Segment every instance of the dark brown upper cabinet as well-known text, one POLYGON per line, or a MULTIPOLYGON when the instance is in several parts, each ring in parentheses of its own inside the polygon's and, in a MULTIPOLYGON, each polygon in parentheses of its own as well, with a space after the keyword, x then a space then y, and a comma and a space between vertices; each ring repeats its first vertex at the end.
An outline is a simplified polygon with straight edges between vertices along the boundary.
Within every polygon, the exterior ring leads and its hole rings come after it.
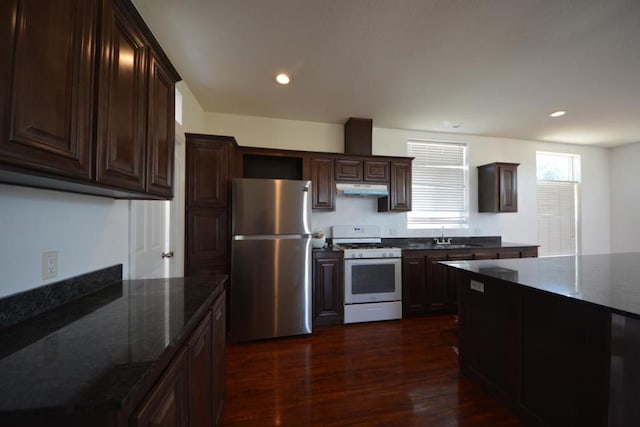
POLYGON ((412 206, 411 201, 412 169, 411 164, 411 160, 392 160, 390 164, 389 196, 378 199, 378 212, 384 212, 388 211, 395 212, 403 212, 410 211, 412 206))
POLYGON ((174 159, 175 153, 175 85, 170 71, 155 51, 151 48, 149 57, 148 104, 147 151, 147 192, 171 198, 173 194, 174 159))
POLYGON ((389 180, 389 161, 367 160, 363 160, 364 177, 364 181, 369 182, 382 182, 387 183, 389 180))
POLYGON ((96 40, 99 13, 97 0, 84 1, 62 0, 56 1, 25 0, 21 1, 3 1, 0 7, 0 129, 0 162, 4 164, 84 180, 92 180, 92 140, 94 105, 94 84, 96 76, 96 40))
POLYGON ((354 181, 359 182, 363 180, 363 164, 362 160, 352 159, 335 159, 335 177, 336 181, 354 181))
POLYGON ((129 0, 10 0, 0 4, 0 75, 0 182, 119 198, 163 199, 172 198, 174 142, 174 85, 180 78, 129 0))
POLYGON ((141 192, 145 190, 146 165, 145 160, 145 136, 146 114, 145 108, 147 49, 142 33, 118 5, 105 2, 103 12, 103 29, 102 36, 103 44, 99 90, 97 153, 97 179, 99 183, 141 192))
POLYGON ((310 161, 312 188, 312 209, 316 211, 331 211, 335 210, 335 194, 336 192, 334 174, 334 158, 312 157, 310 161))
POLYGON ((230 166, 235 140, 229 137, 221 137, 191 134, 186 134, 187 202, 188 207, 217 207, 226 208, 229 204, 230 166))
POLYGON ((517 168, 519 164, 515 163, 505 163, 498 162, 494 163, 478 166, 478 211, 498 213, 507 212, 517 212, 517 168))

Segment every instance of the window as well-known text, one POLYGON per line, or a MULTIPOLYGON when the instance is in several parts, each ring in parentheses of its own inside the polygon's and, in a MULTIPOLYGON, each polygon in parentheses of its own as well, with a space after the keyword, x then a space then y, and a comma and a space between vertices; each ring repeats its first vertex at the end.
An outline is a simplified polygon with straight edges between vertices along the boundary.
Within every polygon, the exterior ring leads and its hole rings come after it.
POLYGON ((539 256, 576 255, 578 246, 578 201, 579 179, 579 156, 570 154, 537 152, 537 211, 539 256))
POLYGON ((407 227, 411 229, 424 228, 456 227, 466 227, 468 223, 468 180, 466 152, 467 148, 466 144, 430 141, 408 140, 408 154, 415 158, 412 165, 412 211, 408 213, 407 227))
POLYGON ((176 87, 175 92, 175 121, 180 125, 182 125, 183 115, 183 97, 181 92, 176 87))

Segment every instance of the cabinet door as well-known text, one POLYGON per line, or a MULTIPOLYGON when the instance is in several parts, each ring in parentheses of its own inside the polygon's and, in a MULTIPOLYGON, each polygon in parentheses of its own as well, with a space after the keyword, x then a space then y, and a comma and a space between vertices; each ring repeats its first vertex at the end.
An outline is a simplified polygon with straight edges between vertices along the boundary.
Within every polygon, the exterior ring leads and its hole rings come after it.
POLYGON ((187 227, 187 235, 185 236, 187 252, 187 264, 190 268, 199 265, 216 266, 225 267, 219 272, 228 272, 227 260, 228 258, 228 238, 229 230, 228 213, 226 209, 193 208, 188 210, 186 219, 187 227))
POLYGON ((103 45, 100 71, 97 146, 96 179, 100 183, 136 191, 144 192, 146 187, 145 148, 147 52, 143 36, 126 14, 115 4, 105 0, 103 11, 103 45))
POLYGON ((212 363, 213 349, 212 324, 212 316, 210 311, 201 322, 193 333, 188 343, 188 356, 189 362, 188 366, 189 388, 189 425, 194 427, 201 426, 211 426, 214 414, 209 403, 213 400, 213 367, 212 363))
POLYGON ((517 212, 517 166, 502 164, 498 166, 499 188, 499 212, 517 212))
POLYGON ((319 325, 342 324, 343 301, 342 274, 342 253, 330 253, 314 252, 313 275, 313 317, 315 325, 319 325))
POLYGON ((187 377, 188 373, 187 364, 187 350, 183 349, 175 359, 154 388, 133 416, 130 424, 138 427, 149 426, 186 426, 188 418, 188 400, 187 377))
POLYGON ((224 207, 228 206, 229 178, 229 146, 226 142, 202 141, 188 137, 186 148, 187 203, 188 207, 224 207))
POLYGON ((428 255, 425 259, 426 286, 427 300, 427 311, 431 312, 444 311, 450 309, 450 296, 447 283, 447 274, 446 267, 436 263, 447 260, 447 252, 435 252, 428 255))
MULTIPOLYGON (((539 425, 560 426, 606 426, 610 425, 629 426, 638 424, 624 423, 617 424, 608 422, 608 408, 607 403, 612 396, 609 392, 611 366, 618 367, 628 375, 628 364, 623 364, 619 354, 612 354, 611 335, 611 313, 605 309, 537 291, 522 289, 520 293, 521 312, 517 322, 511 322, 522 326, 520 335, 514 337, 505 347, 520 344, 521 348, 517 363, 501 370, 519 374, 518 403, 529 412, 538 415, 539 425)), ((487 379, 500 378, 500 372, 488 372, 487 379)), ((628 398, 627 402, 633 402, 637 413, 637 398, 628 398)), ((623 396, 615 396, 618 402, 626 400, 623 396)), ((494 352, 483 350, 486 355, 494 352)), ((512 389, 512 397, 516 392, 512 389)), ((499 310, 504 310, 505 304, 499 310)))
POLYGON ((221 426, 222 422, 223 408, 225 396, 225 347, 226 325, 226 294, 224 291, 218 298, 213 307, 213 407, 214 426, 221 426))
POLYGON ((359 182, 362 181, 363 175, 363 165, 361 160, 343 159, 335 159, 335 179, 338 181, 355 181, 359 182))
POLYGON ((403 316, 407 316, 425 314, 427 310, 427 298, 425 278, 425 260, 424 256, 420 255, 415 257, 403 258, 402 273, 402 300, 403 316))
POLYGON ((147 157, 147 192, 164 196, 169 198, 173 197, 173 183, 175 139, 175 89, 173 80, 169 72, 154 52, 150 50, 148 93, 147 157))
POLYGON ((472 259, 477 260, 493 259, 497 259, 498 257, 498 249, 477 249, 479 250, 474 250, 472 259))
POLYGON ((316 211, 331 211, 335 210, 335 192, 334 167, 334 160, 326 158, 311 158, 312 197, 313 201, 312 205, 312 209, 316 211))
POLYGON ((24 0, 19 2, 13 1, 3 1, 0 7, 0 55, 2 59, 0 67, 0 161, 13 165, 88 181, 92 178, 92 157, 96 40, 98 21, 98 2, 94 0, 66 0, 52 1, 24 0))
POLYGON ((411 186, 412 182, 411 173, 411 162, 409 161, 405 162, 391 161, 390 172, 391 175, 389 193, 389 211, 411 211, 411 186))
POLYGON ((500 249, 498 253, 498 257, 501 259, 518 258, 520 258, 520 250, 519 248, 515 248, 513 249, 500 249))
POLYGON ((493 391, 499 393, 504 397, 516 395, 516 381, 518 344, 517 340, 518 318, 518 300, 514 292, 515 287, 503 286, 497 283, 485 281, 478 290, 470 288, 470 282, 467 278, 461 286, 465 287, 463 294, 467 301, 462 303, 466 312, 460 316, 466 318, 463 325, 465 344, 465 363, 474 374, 486 379, 493 391))
MULTIPOLYGON (((445 279, 447 284, 447 290, 449 301, 449 305, 453 310, 457 310, 458 300, 458 284, 456 280, 453 280, 453 274, 447 269, 443 266, 437 264, 437 267, 445 270, 443 274, 445 275, 445 279)), ((449 252, 447 256, 447 260, 452 261, 470 260, 474 259, 474 253, 463 251, 459 252, 454 250, 449 252)))
POLYGON ((387 183, 389 180, 389 161, 384 161, 364 160, 363 164, 364 168, 364 181, 381 182, 387 183))

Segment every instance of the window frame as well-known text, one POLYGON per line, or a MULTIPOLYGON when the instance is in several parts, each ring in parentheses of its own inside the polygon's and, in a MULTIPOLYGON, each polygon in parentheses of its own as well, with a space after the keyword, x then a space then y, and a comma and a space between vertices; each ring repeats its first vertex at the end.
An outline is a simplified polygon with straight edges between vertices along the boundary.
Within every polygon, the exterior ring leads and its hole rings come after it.
POLYGON ((408 212, 407 217, 407 229, 414 230, 438 229, 442 228, 453 229, 464 229, 469 228, 470 218, 469 193, 470 192, 469 177, 469 156, 468 151, 469 147, 469 143, 428 139, 423 139, 409 138, 407 141, 407 151, 409 156, 415 157, 412 167, 412 180, 411 184, 412 194, 412 211, 408 212), (460 213, 459 221, 445 221, 447 220, 424 222, 437 217, 437 215, 429 215, 427 211, 417 211, 420 198, 417 198, 418 191, 416 191, 416 179, 420 174, 418 171, 422 168, 428 168, 429 166, 421 167, 419 158, 411 151, 410 144, 418 144, 436 146, 453 146, 462 148, 462 164, 458 166, 431 166, 451 169, 456 168, 462 170, 462 182, 460 187, 462 190, 462 196, 459 201, 463 206, 462 211, 451 211, 460 213), (422 221, 412 219, 423 217, 422 221))
POLYGON ((537 209, 536 216, 538 243, 540 244, 539 257, 564 256, 573 256, 581 254, 581 208, 581 157, 577 154, 561 152, 554 152, 536 151, 536 196, 537 200, 536 205, 537 209), (540 239, 541 235, 540 224, 540 202, 539 198, 540 187, 540 183, 544 183, 543 185, 551 186, 555 183, 565 185, 570 182, 573 186, 574 218, 574 249, 573 253, 545 253, 545 247, 540 239), (540 156, 552 156, 563 157, 571 160, 570 167, 571 173, 567 174, 570 179, 540 179, 540 156))

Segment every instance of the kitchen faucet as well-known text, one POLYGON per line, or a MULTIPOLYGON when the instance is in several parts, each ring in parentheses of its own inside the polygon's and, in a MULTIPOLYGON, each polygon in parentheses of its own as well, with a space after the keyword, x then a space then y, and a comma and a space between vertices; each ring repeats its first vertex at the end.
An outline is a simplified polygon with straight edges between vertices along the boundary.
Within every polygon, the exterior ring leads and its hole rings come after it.
POLYGON ((449 238, 445 239, 444 234, 444 226, 442 226, 441 229, 441 237, 439 238, 434 239, 437 246, 438 245, 447 245, 451 244, 451 238, 449 238))

